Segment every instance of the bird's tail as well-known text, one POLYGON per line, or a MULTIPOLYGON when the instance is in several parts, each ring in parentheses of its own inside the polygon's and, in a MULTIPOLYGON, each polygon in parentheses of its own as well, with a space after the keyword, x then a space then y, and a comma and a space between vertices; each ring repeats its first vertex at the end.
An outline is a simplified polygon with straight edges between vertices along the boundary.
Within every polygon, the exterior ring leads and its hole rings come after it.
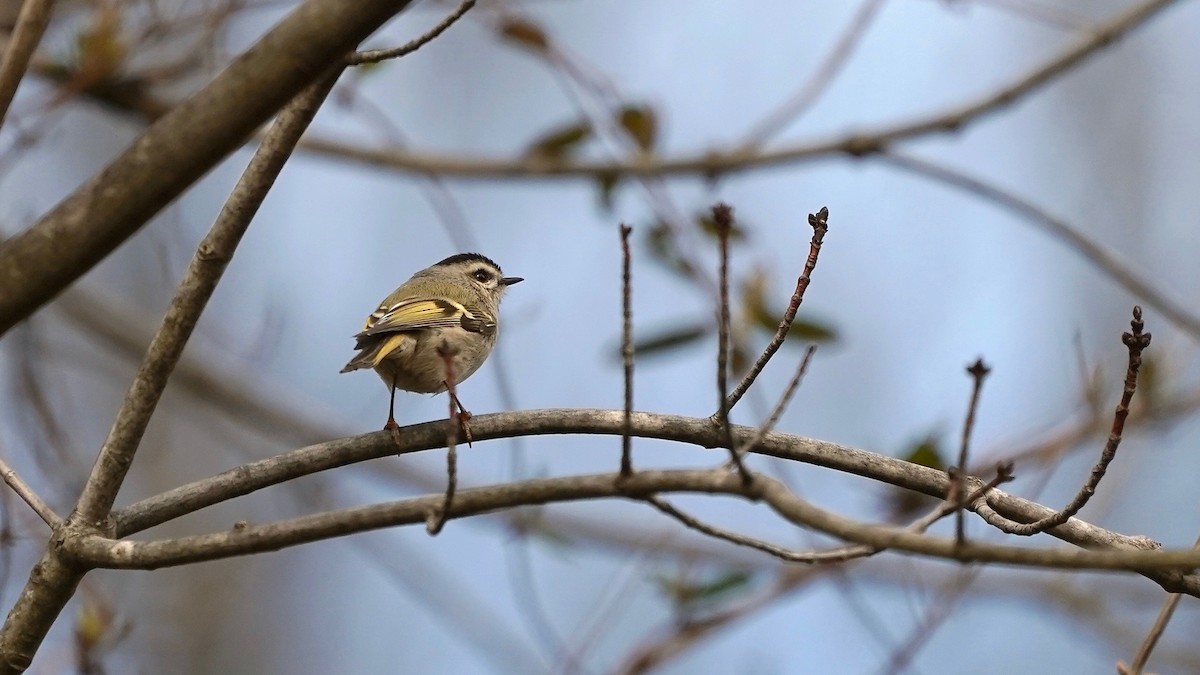
POLYGON ((364 368, 375 368, 379 363, 396 349, 407 337, 403 334, 379 335, 379 339, 368 341, 360 339, 359 346, 360 352, 341 369, 340 373, 345 373, 364 368))

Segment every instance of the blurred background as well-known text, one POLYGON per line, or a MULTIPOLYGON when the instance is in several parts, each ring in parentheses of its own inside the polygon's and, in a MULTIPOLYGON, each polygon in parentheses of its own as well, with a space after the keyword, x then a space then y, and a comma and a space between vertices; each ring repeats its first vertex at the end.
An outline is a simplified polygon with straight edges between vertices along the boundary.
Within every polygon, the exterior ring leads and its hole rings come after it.
MULTIPOLYGON (((404 59, 347 72, 263 206, 204 317, 145 440, 117 505, 302 445, 381 428, 388 393, 372 373, 339 374, 366 313, 413 272, 458 251, 480 251, 525 281, 506 296, 499 351, 458 393, 471 411, 621 406, 619 223, 632 225, 637 409, 702 417, 715 411, 715 240, 703 217, 718 199, 734 206, 738 226, 732 252, 735 377, 768 341, 808 255, 807 214, 828 206, 830 232, 792 337, 733 416, 741 424, 764 421, 810 342, 821 346, 779 429, 932 464, 955 457, 971 386, 963 368, 980 355, 991 365, 972 442, 978 466, 1016 457, 1015 493, 1058 508, 1079 488, 1099 453, 1126 367, 1120 337, 1137 302, 1154 337, 1129 433, 1084 520, 1181 548, 1200 534, 1200 506, 1195 497, 1200 296, 1200 88, 1196 88, 1198 2, 1007 0, 708 3, 484 0, 441 37, 404 59), (1010 87, 1128 11, 1144 5, 1170 5, 1055 79, 951 132, 926 133, 894 143, 885 157, 823 152, 704 171, 705 153, 741 149, 756 158, 946 115, 1010 87), (534 176, 527 169, 565 164, 600 167, 637 161, 676 167, 641 177, 596 171, 534 176)), ((417 527, 371 533, 246 558, 150 572, 94 572, 49 637, 31 672, 190 673, 805 673, 1110 672, 1137 650, 1165 595, 1141 576, 958 566, 889 553, 840 566, 801 567, 698 536, 642 504, 587 502, 453 521, 434 539, 417 527)), ((62 2, 0 137, 0 232, 20 232, 127 146, 156 115, 207 80, 290 9, 290 2, 62 2)), ((64 295, 0 340, 0 452, 64 514, 70 509, 180 275, 250 155, 238 151, 64 295)), ((445 479, 442 451, 342 468, 218 506, 139 535, 159 538, 440 491, 445 479)), ((616 470, 619 438, 543 437, 460 448, 460 485, 616 470)), ((757 458, 751 462, 818 504, 867 521, 907 522, 934 504, 859 478, 757 458)), ((710 521, 802 550, 830 543, 738 500, 678 497, 675 503, 710 521)), ((45 542, 45 527, 5 489, 0 593, 9 608, 45 542)), ((1149 665, 1157 673, 1200 672, 1197 603, 1186 597, 1149 665)), ((397 46, 427 31, 456 5, 425 0, 399 16, 364 46, 397 46)), ((637 440, 637 467, 714 466, 726 458, 692 447, 637 440)), ((397 416, 402 426, 445 416, 444 398, 400 393, 397 416)), ((970 535, 994 541, 1002 536, 970 520, 970 535)))

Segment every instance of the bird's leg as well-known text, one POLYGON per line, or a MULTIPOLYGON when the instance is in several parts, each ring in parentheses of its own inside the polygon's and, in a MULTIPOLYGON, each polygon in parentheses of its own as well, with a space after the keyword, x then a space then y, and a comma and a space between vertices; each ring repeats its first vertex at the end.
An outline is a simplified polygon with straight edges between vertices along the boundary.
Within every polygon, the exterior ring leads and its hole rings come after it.
POLYGON ((390 393, 389 416, 384 428, 386 430, 394 430, 398 429, 398 425, 394 418, 394 409, 396 386, 397 388, 395 373, 390 384, 390 393))
POLYGON ((453 358, 457 354, 457 350, 451 348, 444 340, 438 350, 439 355, 443 358, 446 377, 442 382, 451 399, 451 415, 457 418, 458 422, 469 447, 472 445, 472 436, 469 424, 472 415, 461 403, 456 394, 453 358))
POLYGON ((396 375, 393 373, 392 381, 390 385, 390 392, 389 415, 388 421, 383 429, 389 432, 394 443, 398 448, 402 448, 399 431, 399 427, 394 418, 394 406, 396 386, 396 375))

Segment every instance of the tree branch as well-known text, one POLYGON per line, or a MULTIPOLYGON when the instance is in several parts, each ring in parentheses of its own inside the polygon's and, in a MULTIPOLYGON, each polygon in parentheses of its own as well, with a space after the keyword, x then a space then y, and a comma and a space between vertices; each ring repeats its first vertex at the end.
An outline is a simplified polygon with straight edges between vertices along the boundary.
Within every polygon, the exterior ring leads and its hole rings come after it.
POLYGON ((55 0, 23 0, 17 21, 0 63, 0 127, 2 127, 16 92, 49 22, 55 0))
POLYGON ((362 0, 350 4, 339 0, 306 0, 212 81, 157 121, 118 157, 24 232, 0 244, 0 335, 36 310, 139 230, 149 219, 238 146, 280 108, 383 23, 408 4, 410 0, 362 0))

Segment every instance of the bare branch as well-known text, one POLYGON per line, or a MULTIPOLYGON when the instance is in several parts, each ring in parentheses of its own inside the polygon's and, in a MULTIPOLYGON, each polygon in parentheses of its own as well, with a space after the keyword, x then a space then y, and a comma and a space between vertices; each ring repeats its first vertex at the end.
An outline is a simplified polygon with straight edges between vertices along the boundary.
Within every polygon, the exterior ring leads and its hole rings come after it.
POLYGON ((30 506, 37 515, 52 529, 57 528, 64 521, 17 473, 17 472, 0 457, 0 476, 9 487, 30 506))
POLYGON ((1150 344, 1151 334, 1143 332, 1142 309, 1135 305, 1131 322, 1132 331, 1122 334, 1122 341, 1127 346, 1129 358, 1122 396, 1115 410, 1111 429, 1108 439, 1097 462, 1084 485, 1066 507, 1050 516, 1026 524, 1012 524, 1001 529, 1011 534, 1029 536, 1060 525, 1079 512, 1089 501, 1106 472, 1121 442, 1124 426, 1137 385, 1138 373, 1142 362, 1141 353, 1150 344))
POLYGON ((730 237, 733 227, 733 209, 728 205, 721 202, 712 207, 713 220, 716 225, 719 245, 719 293, 717 313, 718 333, 717 376, 718 409, 712 418, 724 434, 723 446, 729 449, 731 465, 735 467, 744 482, 751 483, 752 477, 742 461, 742 453, 733 442, 729 418, 730 407, 727 396, 728 362, 730 346, 729 256, 730 237))
POLYGON ((0 127, 2 127, 19 85, 26 71, 49 22, 54 4, 54 0, 24 0, 0 64, 0 127))
POLYGON ((824 236, 828 230, 828 209, 823 207, 815 214, 809 214, 808 221, 814 232, 810 245, 810 250, 802 272, 797 281, 793 295, 773 338, 735 389, 726 398, 725 409, 732 409, 741 399, 787 338, 806 291, 811 282, 811 275, 816 266, 824 236))
POLYGON ((302 147, 311 152, 398 171, 479 179, 507 179, 533 176, 594 179, 599 176, 665 176, 679 174, 714 176, 793 163, 839 154, 862 156, 883 150, 897 142, 939 133, 958 132, 970 124, 1013 105, 1072 69, 1088 57, 1142 26, 1178 0, 1151 0, 1134 6, 1087 31, 1075 42, 1009 84, 945 111, 933 112, 914 120, 863 132, 851 133, 828 139, 808 139, 775 149, 750 151, 707 149, 688 156, 669 158, 641 155, 618 161, 551 160, 535 157, 516 160, 453 156, 421 151, 398 151, 370 146, 357 146, 320 138, 306 139, 302 147))
MULTIPOLYGON (((457 485, 457 438, 461 425, 466 423, 460 416, 460 407, 455 390, 456 385, 453 364, 453 359, 457 352, 444 341, 438 349, 438 354, 443 360, 449 409, 446 425, 445 439, 447 451, 447 484, 442 505, 429 513, 426 523, 427 533, 434 537, 443 529, 449 512, 452 507, 457 485)), ((390 430, 394 440, 398 445, 399 429, 393 426, 390 430)))
POLYGON ((766 435, 772 431, 778 422, 805 375, 816 350, 816 345, 810 345, 806 350, 805 354, 788 385, 766 421, 759 427, 755 435, 748 441, 738 447, 738 452, 743 454, 753 449, 766 435))
POLYGON ((341 0, 306 0, 212 81, 154 123, 131 146, 26 231, 0 244, 0 335, 48 301, 140 229, 154 215, 250 136, 261 124, 411 0, 363 0, 349 4, 341 0))
POLYGON ((622 343, 621 350, 624 374, 624 399, 625 429, 622 434, 622 449, 620 469, 621 476, 627 476, 633 473, 632 458, 632 436, 630 432, 630 421, 633 408, 633 388, 634 358, 632 314, 631 253, 629 243, 632 228, 626 225, 620 225, 622 260, 622 343))
POLYGON ((146 428, 170 376, 201 314, 249 225, 303 132, 311 121, 341 72, 341 68, 334 68, 302 93, 281 113, 252 159, 210 231, 201 242, 184 276, 158 331, 147 350, 147 355, 132 384, 81 494, 76 509, 85 521, 98 525, 107 517, 146 428))
MULTIPOLYGON (((791 523, 854 543, 963 562, 999 563, 1045 568, 1135 571, 1155 580, 1170 591, 1200 595, 1200 576, 1182 576, 1178 571, 1200 567, 1200 549, 1146 550, 1129 545, 1112 550, 1053 549, 970 542, 959 545, 954 539, 915 533, 902 528, 859 522, 817 507, 790 492, 784 484, 762 474, 746 485, 737 474, 719 470, 640 471, 626 478, 618 473, 538 479, 459 491, 449 517, 459 518, 517 506, 613 497, 642 499, 661 492, 691 492, 732 495, 765 502, 776 513, 791 523)), ((70 532, 63 539, 62 550, 80 565, 123 569, 149 569, 257 553, 380 528, 425 522, 429 511, 442 502, 442 494, 335 511, 201 535, 154 541, 115 541, 96 534, 70 532)))
MULTIPOLYGON (((208 234, 201 243, 125 399, 80 496, 72 519, 56 532, 55 542, 69 533, 107 531, 111 506, 132 462, 143 433, 200 314, 264 196, 341 71, 340 67, 331 70, 301 94, 276 120, 208 234)), ((86 569, 61 560, 62 553, 53 542, 34 568, 27 583, 0 631, 0 672, 19 672, 26 669, 45 635, 74 592, 86 569)))
POLYGON ((354 66, 371 63, 378 63, 384 60, 399 58, 416 51, 438 37, 467 13, 475 5, 477 0, 463 0, 455 10, 430 30, 417 38, 397 48, 371 50, 356 52, 347 57, 346 62, 347 66, 354 66))
POLYGON ((957 508, 955 528, 956 540, 961 543, 965 541, 965 517, 962 509, 968 502, 968 496, 966 492, 964 476, 968 466, 969 444, 973 429, 983 383, 990 370, 980 358, 966 369, 973 379, 973 390, 963 427, 958 464, 954 472, 956 477, 954 483, 957 508))

